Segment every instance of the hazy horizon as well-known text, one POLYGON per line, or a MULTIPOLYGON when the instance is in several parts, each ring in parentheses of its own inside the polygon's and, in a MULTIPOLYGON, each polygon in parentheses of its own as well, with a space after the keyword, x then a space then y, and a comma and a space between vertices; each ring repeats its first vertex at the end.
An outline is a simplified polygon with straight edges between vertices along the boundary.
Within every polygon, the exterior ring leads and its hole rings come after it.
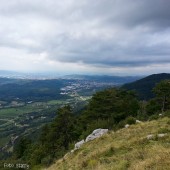
MULTIPOLYGON (((2 76, 6 74, 7 76, 7 74, 17 76, 17 74, 24 75, 30 75, 34 76, 32 75, 39 76, 37 75, 42 76, 49 76, 51 75, 52 77, 59 76, 59 77, 62 76, 113 76, 124 77, 128 76, 133 77, 141 77, 148 76, 148 74, 144 75, 142 74, 138 75, 132 74, 128 75, 130 74, 121 74, 107 73, 103 74, 99 73, 74 73, 76 72, 70 73, 68 73, 64 72, 66 73, 51 71, 24 71, 18 70, 20 71, 14 70, 0 70, 0 76, 2 76)), ((160 73, 155 73, 158 74, 160 73)))
POLYGON ((135 0, 100 0, 96 1, 92 0, 84 0, 80 1, 72 0, 55 1, 57 0, 39 1, 27 0, 23 1, 17 0, 10 1, 0 0, 0 33, 1 37, 0 42, 0 70, 6 70, 29 73, 51 73, 65 75, 71 74, 104 75, 135 75, 147 75, 159 73, 170 73, 170 9, 169 11, 170 1, 162 0, 135 0))

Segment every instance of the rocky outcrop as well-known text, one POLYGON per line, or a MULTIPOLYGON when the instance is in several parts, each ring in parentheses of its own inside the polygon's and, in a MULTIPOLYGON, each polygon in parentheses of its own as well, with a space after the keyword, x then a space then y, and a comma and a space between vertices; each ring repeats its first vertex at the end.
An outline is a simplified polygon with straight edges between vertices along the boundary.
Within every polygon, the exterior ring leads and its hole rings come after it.
POLYGON ((108 132, 108 129, 98 129, 94 130, 89 136, 87 136, 85 141, 87 142, 95 139, 102 136, 103 135, 108 132))
POLYGON ((99 128, 101 129, 97 129, 92 132, 89 136, 88 135, 84 141, 84 139, 76 143, 75 146, 73 150, 71 150, 71 154, 72 153, 76 150, 80 148, 83 144, 87 142, 95 139, 100 137, 108 132, 108 129, 103 129, 99 128))

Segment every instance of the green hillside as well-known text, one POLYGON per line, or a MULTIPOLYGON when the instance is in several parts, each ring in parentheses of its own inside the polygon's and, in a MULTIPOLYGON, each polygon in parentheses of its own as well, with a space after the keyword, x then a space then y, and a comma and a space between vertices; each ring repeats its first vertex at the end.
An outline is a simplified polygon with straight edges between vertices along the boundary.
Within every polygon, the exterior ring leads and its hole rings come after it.
POLYGON ((126 129, 126 128, 121 129, 115 132, 111 131, 107 134, 99 138, 89 142, 85 144, 78 150, 73 153, 68 154, 50 167, 46 170, 150 170, 169 170, 170 164, 170 118, 166 117, 157 120, 145 122, 133 125, 126 129), (153 133, 153 139, 149 140, 146 136, 153 133), (163 134, 161 133, 168 134, 161 138, 158 137, 158 134, 163 134))
POLYGON ((152 90, 155 86, 155 85, 161 81, 166 79, 170 79, 170 74, 166 73, 163 73, 159 74, 154 74, 147 77, 141 79, 134 82, 123 85, 122 88, 129 90, 133 90, 136 91, 140 99, 142 99, 146 100, 150 99, 155 96, 154 95, 152 91, 152 90))

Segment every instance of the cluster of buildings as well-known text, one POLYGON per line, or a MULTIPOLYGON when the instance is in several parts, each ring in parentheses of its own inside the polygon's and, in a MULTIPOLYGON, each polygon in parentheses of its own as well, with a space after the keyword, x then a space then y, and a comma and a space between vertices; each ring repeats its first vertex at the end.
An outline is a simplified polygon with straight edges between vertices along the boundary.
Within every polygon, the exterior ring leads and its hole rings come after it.
POLYGON ((99 82, 84 80, 77 80, 77 82, 70 82, 69 85, 66 86, 60 89, 61 90, 60 94, 63 95, 71 95, 71 94, 75 96, 75 94, 76 96, 78 92, 82 92, 84 90, 95 90, 99 88, 113 86, 116 84, 104 82, 99 82))

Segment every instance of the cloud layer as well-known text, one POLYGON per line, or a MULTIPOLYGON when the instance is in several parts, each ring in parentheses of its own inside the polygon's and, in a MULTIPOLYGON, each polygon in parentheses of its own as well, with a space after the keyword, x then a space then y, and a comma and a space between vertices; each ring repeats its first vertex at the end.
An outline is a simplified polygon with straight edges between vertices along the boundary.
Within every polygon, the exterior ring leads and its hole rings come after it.
POLYGON ((153 70, 159 66, 157 70, 170 72, 170 69, 165 70, 165 65, 170 65, 170 1, 164 0, 93 0, 83 0, 79 1, 73 0, 64 0, 60 1, 52 0, 46 0, 42 1, 38 0, 11 0, 13 1, 0 0, 0 58, 3 65, 0 69, 7 69, 13 67, 14 70, 20 67, 21 70, 30 70, 31 68, 36 70, 54 70, 59 71, 63 69, 63 64, 68 66, 65 70, 69 67, 75 72, 82 68, 82 72, 90 71, 101 72, 100 69, 105 69, 104 72, 117 70, 119 72, 136 69, 144 73, 146 72, 146 68, 152 67, 153 70))

